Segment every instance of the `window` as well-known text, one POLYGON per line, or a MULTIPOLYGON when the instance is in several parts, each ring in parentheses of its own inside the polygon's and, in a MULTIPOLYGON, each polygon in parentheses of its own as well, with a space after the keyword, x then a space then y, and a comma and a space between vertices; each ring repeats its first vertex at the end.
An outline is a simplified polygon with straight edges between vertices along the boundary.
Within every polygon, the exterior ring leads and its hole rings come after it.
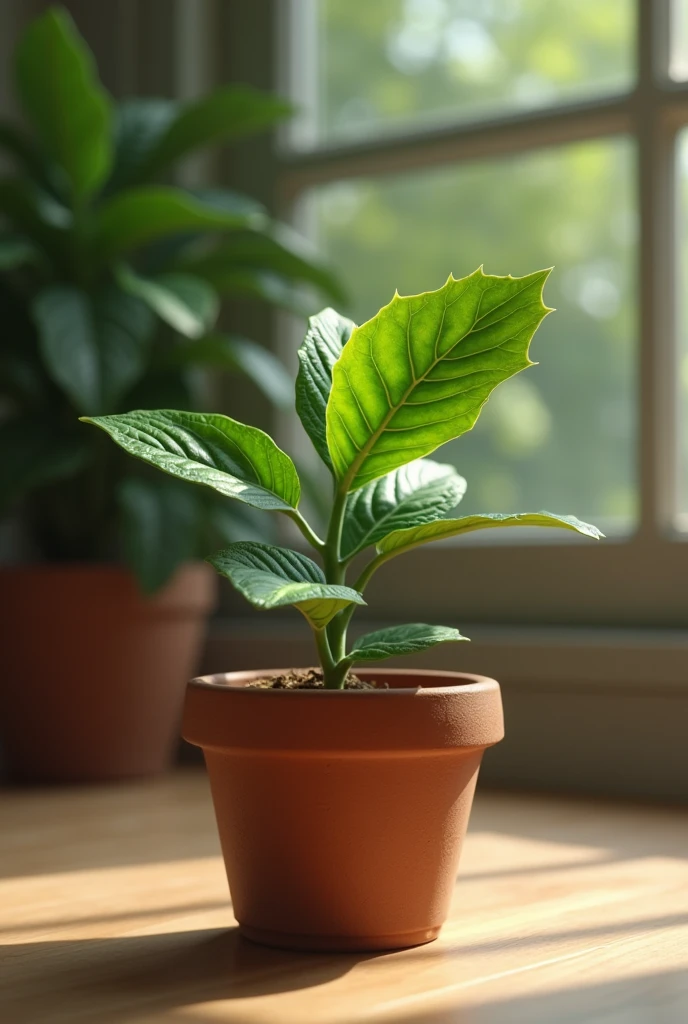
POLYGON ((685 295, 686 260, 675 257, 675 243, 688 235, 688 143, 681 130, 688 124, 688 3, 663 0, 490 0, 478 5, 461 0, 295 0, 290 4, 287 63, 290 87, 303 109, 282 148, 278 177, 283 201, 339 268, 353 298, 351 314, 359 322, 373 314, 393 293, 440 287, 450 270, 458 276, 483 263, 487 272, 517 274, 555 264, 545 297, 558 311, 537 333, 531 354, 542 364, 498 388, 475 430, 434 455, 455 463, 468 479, 465 512, 547 508, 597 521, 610 538, 596 546, 542 534, 508 532, 417 555, 412 594, 393 562, 376 586, 388 614, 444 610, 486 621, 614 625, 682 625, 688 618, 688 554, 681 528, 688 520, 688 305, 681 300, 674 317, 675 295, 685 295), (456 578, 471 580, 457 599, 456 578))

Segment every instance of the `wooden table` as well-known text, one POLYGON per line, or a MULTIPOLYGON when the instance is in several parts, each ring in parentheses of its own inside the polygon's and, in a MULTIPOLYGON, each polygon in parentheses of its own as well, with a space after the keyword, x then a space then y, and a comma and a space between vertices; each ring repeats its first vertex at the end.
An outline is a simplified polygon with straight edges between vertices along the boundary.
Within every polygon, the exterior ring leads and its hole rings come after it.
POLYGON ((153 782, 84 790, 8 791, 0 799, 0 1021, 4 1024, 173 1024, 361 1024, 393 1021, 402 1024, 563 1024, 685 1024, 688 1020, 688 815, 685 810, 628 807, 565 799, 478 793, 450 920, 439 941, 419 949, 381 955, 304 955, 260 948, 238 938, 229 904, 205 776, 196 770, 153 782))

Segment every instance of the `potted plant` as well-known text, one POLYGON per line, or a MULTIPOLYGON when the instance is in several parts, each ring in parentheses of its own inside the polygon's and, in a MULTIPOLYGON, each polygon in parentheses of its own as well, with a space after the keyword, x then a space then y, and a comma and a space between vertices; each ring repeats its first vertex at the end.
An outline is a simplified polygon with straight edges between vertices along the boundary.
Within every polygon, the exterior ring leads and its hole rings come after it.
POLYGON ((420 545, 486 527, 555 526, 597 538, 597 529, 575 518, 547 513, 445 516, 461 499, 466 484, 454 468, 424 458, 439 446, 471 429, 492 389, 529 365, 529 342, 547 310, 541 297, 548 270, 520 278, 488 276, 480 269, 435 291, 409 297, 398 296, 359 328, 330 309, 313 318, 301 350, 295 409, 333 479, 333 498, 326 538, 318 537, 299 511, 299 481, 293 462, 265 433, 227 418, 170 411, 142 411, 90 419, 127 452, 175 477, 201 484, 257 508, 275 510, 291 518, 320 559, 321 566, 301 552, 260 543, 238 542, 208 559, 257 609, 295 605, 312 626, 320 669, 238 672, 192 680, 188 690, 183 734, 205 752, 235 913, 242 933, 261 943, 306 949, 389 949, 435 939, 446 915, 480 762, 485 748, 503 738, 500 692, 495 680, 456 673, 374 668, 350 676, 352 665, 425 650, 438 643, 465 640, 454 626, 400 625, 367 634, 347 646, 347 627, 372 575, 390 559, 420 545), (372 546, 375 550, 352 584, 346 578, 351 561, 372 546))
POLYGON ((227 86, 188 104, 166 99, 132 99, 115 105, 98 80, 91 55, 66 12, 52 8, 29 25, 16 49, 15 85, 28 125, 0 122, 0 148, 16 168, 0 181, 0 307, 4 327, 0 347, 0 516, 22 520, 21 541, 12 541, 14 564, 0 571, 2 605, 0 724, 5 755, 15 777, 83 780, 145 773, 163 768, 175 742, 185 680, 191 674, 214 591, 212 570, 197 558, 216 545, 259 533, 253 520, 226 507, 216 494, 190 491, 126 459, 100 436, 79 427, 75 416, 114 413, 138 406, 204 407, 206 366, 241 373, 277 403, 289 396, 289 380, 280 362, 259 344, 215 329, 221 297, 228 296, 297 305, 293 282, 307 282, 331 296, 341 294, 332 276, 302 253, 300 243, 252 198, 225 190, 191 190, 165 180, 183 158, 204 146, 235 141, 272 125, 291 110, 282 100, 244 86, 227 86))

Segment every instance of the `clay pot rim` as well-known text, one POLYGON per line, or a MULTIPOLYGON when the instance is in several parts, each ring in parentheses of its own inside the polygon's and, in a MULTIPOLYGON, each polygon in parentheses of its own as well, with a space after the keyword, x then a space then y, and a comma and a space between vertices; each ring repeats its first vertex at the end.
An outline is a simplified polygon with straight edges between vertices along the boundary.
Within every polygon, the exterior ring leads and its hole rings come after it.
POLYGON ((482 694, 501 691, 498 682, 493 678, 478 674, 417 668, 355 669, 355 674, 364 680, 371 677, 390 675, 405 677, 420 677, 434 679, 456 679, 457 683, 434 686, 416 686, 392 687, 375 690, 362 690, 326 689, 322 688, 282 690, 263 688, 247 688, 243 683, 256 680, 271 674, 280 674, 292 671, 304 671, 308 668, 283 668, 277 667, 212 674, 196 677, 190 680, 188 686, 203 691, 265 696, 270 695, 272 699, 298 696, 303 698, 326 697, 344 699, 365 699, 394 696, 401 698, 412 698, 422 691, 423 695, 482 694))

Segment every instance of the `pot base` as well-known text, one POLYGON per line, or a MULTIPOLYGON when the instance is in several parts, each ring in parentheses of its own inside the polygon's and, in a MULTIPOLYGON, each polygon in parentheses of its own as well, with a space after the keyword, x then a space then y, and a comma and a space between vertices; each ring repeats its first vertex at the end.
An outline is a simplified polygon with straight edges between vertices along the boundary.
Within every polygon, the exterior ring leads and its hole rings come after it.
POLYGON ((441 926, 390 935, 352 936, 302 935, 262 929, 240 924, 239 929, 242 936, 257 944, 278 948, 308 952, 372 952, 389 951, 413 947, 429 943, 438 937, 441 926))

